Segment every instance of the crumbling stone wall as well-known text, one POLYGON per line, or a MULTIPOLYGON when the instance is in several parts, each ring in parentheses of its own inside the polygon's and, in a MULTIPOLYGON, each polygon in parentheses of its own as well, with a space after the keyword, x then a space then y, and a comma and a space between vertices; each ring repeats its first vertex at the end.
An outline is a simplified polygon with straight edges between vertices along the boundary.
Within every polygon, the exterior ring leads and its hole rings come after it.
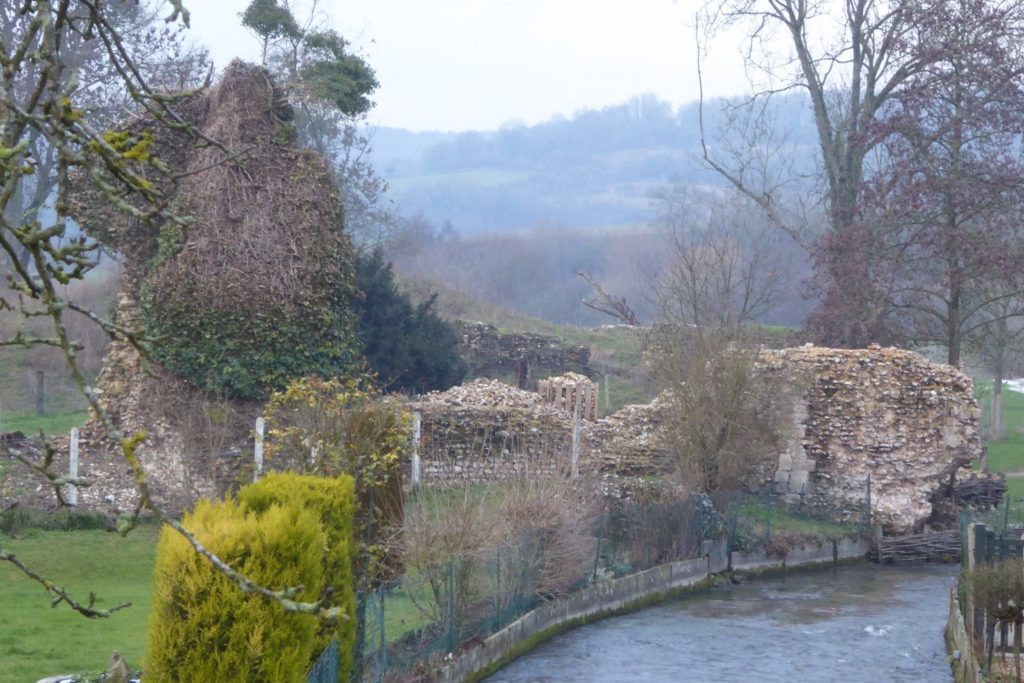
MULTIPOLYGON (((864 515, 869 474, 873 519, 892 531, 907 531, 921 526, 934 515, 933 503, 942 497, 960 469, 979 453, 978 411, 970 379, 952 367, 932 363, 911 352, 896 349, 836 350, 810 346, 762 353, 757 370, 776 375, 780 385, 782 448, 768 461, 778 463, 751 482, 751 488, 772 490, 784 501, 854 516, 864 515)), ((429 446, 424 449, 424 479, 474 481, 512 477, 529 468, 531 472, 550 474, 566 468, 572 441, 572 418, 540 401, 540 396, 491 381, 480 381, 439 394, 428 395, 412 406, 422 412, 429 446)), ((661 397, 648 405, 627 407, 595 422, 581 422, 579 470, 604 477, 607 491, 630 496, 652 478, 672 481, 673 462, 664 435, 667 401, 661 397)))
POLYGON ((770 484, 784 500, 861 514, 867 502, 867 480, 870 475, 873 519, 896 532, 920 526, 933 515, 933 499, 944 496, 957 471, 980 454, 979 408, 973 396, 971 379, 950 366, 933 363, 909 351, 874 346, 865 350, 839 350, 808 346, 764 353, 760 360, 760 371, 776 374, 793 390, 794 399, 784 431, 785 444, 778 456, 778 465, 770 484))
POLYGON ((590 349, 582 346, 571 346, 554 337, 537 334, 515 334, 501 333, 492 325, 478 322, 459 324, 460 343, 458 351, 467 365, 468 376, 473 378, 484 377, 494 378, 507 375, 515 376, 517 385, 522 389, 536 390, 538 378, 572 372, 589 376, 593 373, 590 363, 590 349))
MULTIPOLYGON (((556 404, 546 402, 541 394, 518 389, 496 380, 479 379, 447 391, 428 394, 409 404, 409 409, 419 411, 422 417, 422 473, 425 482, 473 482, 510 479, 522 476, 547 477, 568 473, 571 468, 574 417, 556 404)), ((659 431, 664 405, 658 400, 649 405, 627 406, 609 417, 580 421, 578 467, 583 475, 601 477, 605 492, 616 497, 631 496, 640 488, 647 487, 646 477, 661 475, 670 469, 668 454, 659 431)), ((570 374, 565 379, 570 381, 578 376, 570 374)))
POLYGON ((545 403, 539 394, 518 389, 496 380, 478 379, 473 382, 452 388, 445 392, 433 392, 409 404, 410 409, 420 412, 422 420, 420 453, 423 460, 424 481, 459 481, 472 482, 509 479, 522 476, 549 477, 566 468, 572 440, 572 416, 545 403))

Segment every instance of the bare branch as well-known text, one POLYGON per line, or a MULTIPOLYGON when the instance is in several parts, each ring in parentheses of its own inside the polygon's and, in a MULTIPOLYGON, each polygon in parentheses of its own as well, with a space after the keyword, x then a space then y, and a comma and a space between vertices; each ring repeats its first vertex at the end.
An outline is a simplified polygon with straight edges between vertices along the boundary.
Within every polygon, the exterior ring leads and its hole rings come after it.
POLYGON ((624 298, 616 297, 606 292, 597 281, 588 274, 582 271, 576 273, 587 282, 597 293, 599 298, 590 300, 583 299, 581 303, 592 309, 615 318, 630 326, 641 326, 640 320, 624 298))

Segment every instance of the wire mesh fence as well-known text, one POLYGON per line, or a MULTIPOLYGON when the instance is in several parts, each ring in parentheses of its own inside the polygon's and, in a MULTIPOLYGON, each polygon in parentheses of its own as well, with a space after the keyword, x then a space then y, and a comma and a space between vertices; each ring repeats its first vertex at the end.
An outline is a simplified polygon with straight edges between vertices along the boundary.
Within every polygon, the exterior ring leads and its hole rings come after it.
POLYGON ((674 502, 620 508, 595 517, 570 544, 561 530, 541 526, 498 546, 466 553, 414 569, 408 567, 400 579, 382 585, 366 597, 363 650, 360 656, 363 681, 406 680, 479 643, 544 602, 560 597, 593 583, 624 576, 670 562, 702 557, 704 541, 728 539, 730 549, 772 551, 774 544, 845 536, 863 531, 868 524, 867 507, 852 516, 848 510, 822 510, 783 505, 769 497, 736 492, 712 496, 698 495, 674 502))

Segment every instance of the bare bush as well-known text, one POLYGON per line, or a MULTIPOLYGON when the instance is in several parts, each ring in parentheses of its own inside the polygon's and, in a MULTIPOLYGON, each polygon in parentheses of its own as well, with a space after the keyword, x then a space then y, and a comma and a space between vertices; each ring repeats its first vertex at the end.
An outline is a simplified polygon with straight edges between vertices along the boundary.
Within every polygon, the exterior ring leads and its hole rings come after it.
POLYGON ((654 375, 662 380, 667 402, 666 439, 681 481, 688 489, 709 493, 726 489, 741 489, 757 473, 778 442, 781 404, 777 397, 781 389, 776 378, 755 371, 761 348, 745 331, 729 331, 708 327, 677 328, 664 326, 653 331, 649 343, 654 375))
POLYGON ((403 533, 392 541, 392 548, 401 552, 406 570, 406 588, 412 602, 423 615, 434 622, 442 620, 449 605, 450 596, 454 600, 457 614, 463 614, 473 598, 476 570, 483 559, 491 556, 499 538, 499 515, 493 497, 480 487, 461 486, 457 487, 426 487, 421 489, 406 510, 403 533))
POLYGON ((586 573, 586 565, 593 561, 595 540, 593 532, 594 520, 599 510, 596 490, 590 481, 559 477, 545 480, 516 479, 502 500, 501 513, 504 541, 501 551, 510 565, 518 568, 523 593, 548 598, 568 593, 586 573))

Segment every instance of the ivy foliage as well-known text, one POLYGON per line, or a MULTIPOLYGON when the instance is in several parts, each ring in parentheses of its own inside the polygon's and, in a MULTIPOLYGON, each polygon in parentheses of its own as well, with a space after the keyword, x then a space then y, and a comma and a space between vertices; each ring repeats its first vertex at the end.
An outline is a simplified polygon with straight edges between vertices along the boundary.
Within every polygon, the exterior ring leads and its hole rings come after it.
POLYGON ((138 297, 147 334, 154 339, 153 356, 172 372, 201 389, 234 399, 262 399, 297 377, 312 375, 328 377, 352 372, 359 360, 351 303, 355 297, 352 246, 343 231, 344 213, 329 164, 316 153, 301 150, 283 134, 289 127, 274 110, 274 86, 262 68, 236 62, 229 66, 215 90, 189 99, 183 113, 190 124, 224 140, 232 149, 246 150, 244 157, 226 162, 222 149, 181 145, 174 133, 149 133, 143 120, 138 128, 106 136, 137 167, 151 159, 162 159, 182 179, 164 189, 189 222, 165 222, 150 230, 131 223, 101 220, 105 213, 87 223, 87 229, 113 225, 103 237, 126 255, 129 280, 138 283, 138 297))
POLYGON ((462 381, 466 371, 465 364, 456 351, 459 339, 453 327, 433 311, 436 296, 414 306, 408 295, 402 292, 396 284, 391 264, 385 263, 380 248, 357 255, 355 262, 355 286, 363 295, 353 303, 357 321, 357 336, 370 369, 388 390, 422 393, 434 390, 443 391, 462 381))
POLYGON ((167 296, 166 291, 144 286, 142 290, 143 313, 150 333, 161 340, 154 348, 154 356, 169 369, 202 389, 241 399, 264 398, 269 390, 285 387, 291 379, 312 373, 330 376, 349 373, 355 365, 358 353, 352 335, 351 312, 344 282, 339 282, 325 301, 309 298, 292 306, 278 305, 257 315, 243 307, 227 311, 206 309, 193 305, 187 283, 178 283, 174 296, 167 296))

